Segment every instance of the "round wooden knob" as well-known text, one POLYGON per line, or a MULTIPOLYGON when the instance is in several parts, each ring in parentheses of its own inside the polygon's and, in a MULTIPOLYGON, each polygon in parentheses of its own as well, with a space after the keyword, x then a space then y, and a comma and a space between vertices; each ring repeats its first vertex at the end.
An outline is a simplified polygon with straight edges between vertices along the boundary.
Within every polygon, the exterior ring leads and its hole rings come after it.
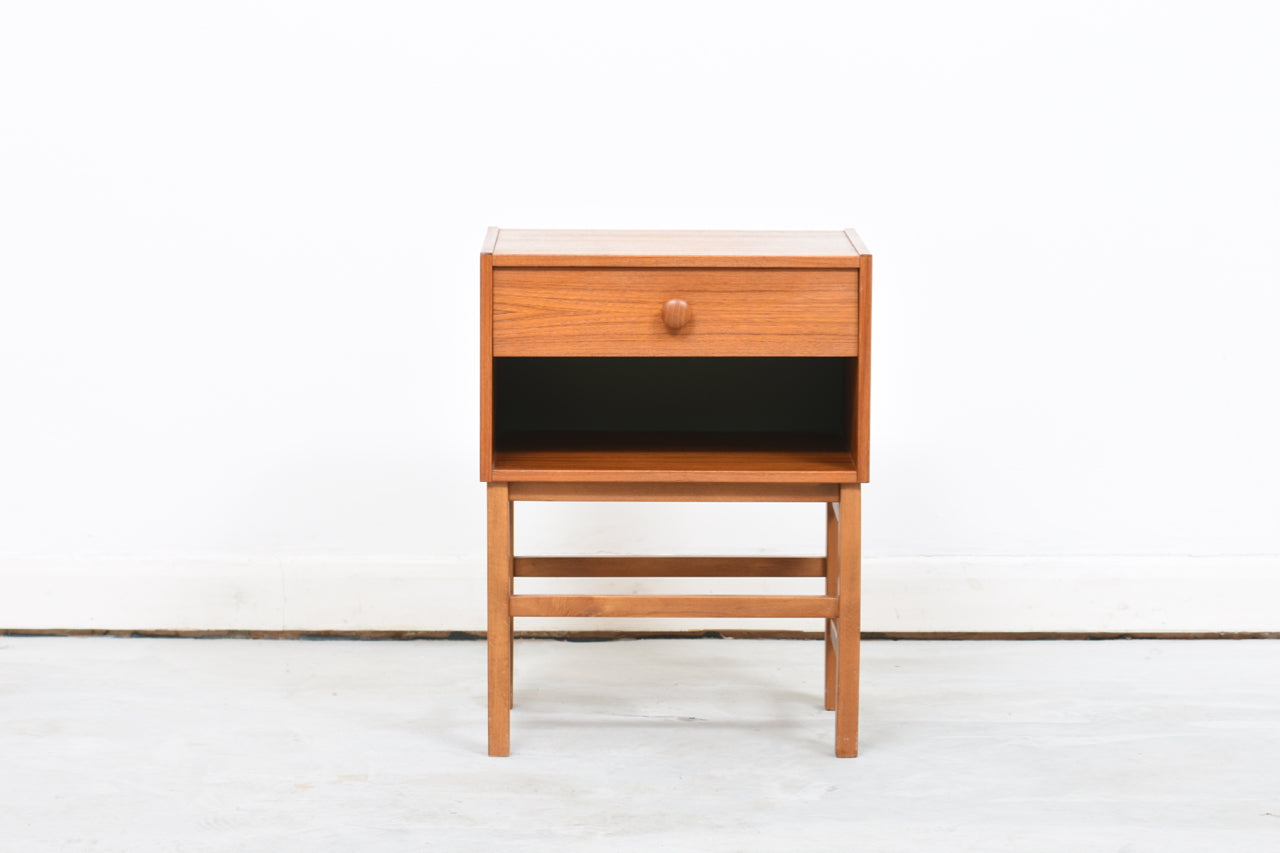
POLYGON ((673 298, 665 303, 662 310, 663 323, 672 331, 677 331, 687 325, 692 318, 692 313, 688 303, 681 299, 673 298))

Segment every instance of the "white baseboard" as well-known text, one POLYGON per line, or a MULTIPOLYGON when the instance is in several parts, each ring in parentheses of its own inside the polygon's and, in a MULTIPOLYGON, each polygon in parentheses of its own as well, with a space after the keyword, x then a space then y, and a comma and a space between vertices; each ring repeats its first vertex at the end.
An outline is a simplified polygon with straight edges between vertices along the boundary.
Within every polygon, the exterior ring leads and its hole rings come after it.
MULTIPOLYGON (((176 557, 0 558, 0 629, 33 629, 429 631, 482 631, 485 624, 485 583, 482 557, 445 559, 176 557)), ((890 632, 1280 632, 1280 556, 1174 557, 1091 556, 1087 557, 916 557, 868 558, 864 565, 863 630, 890 632)), ((589 581, 527 579, 517 591, 817 593, 821 582, 811 579, 589 581)), ((817 620, 520 619, 517 630, 818 629, 817 620)))

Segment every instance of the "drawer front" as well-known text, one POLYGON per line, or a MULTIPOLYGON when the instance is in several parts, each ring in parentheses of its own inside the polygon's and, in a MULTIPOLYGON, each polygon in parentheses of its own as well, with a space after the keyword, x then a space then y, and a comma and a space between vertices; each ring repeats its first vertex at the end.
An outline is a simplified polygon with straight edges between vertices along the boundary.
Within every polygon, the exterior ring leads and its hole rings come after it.
POLYGON ((493 355, 500 356, 857 356, 858 273, 856 269, 808 270, 786 269, 580 269, 494 268, 493 273, 493 355))

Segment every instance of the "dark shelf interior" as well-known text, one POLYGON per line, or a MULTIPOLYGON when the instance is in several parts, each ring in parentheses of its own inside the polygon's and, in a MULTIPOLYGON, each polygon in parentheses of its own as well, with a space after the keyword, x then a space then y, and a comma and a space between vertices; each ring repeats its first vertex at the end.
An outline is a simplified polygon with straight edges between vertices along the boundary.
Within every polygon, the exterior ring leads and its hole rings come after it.
POLYGON ((821 436, 837 443, 846 436, 846 358, 791 357, 694 358, 680 357, 509 357, 494 359, 494 421, 499 445, 527 433, 624 433, 637 437, 649 434, 665 445, 678 435, 804 435, 804 445, 821 436))

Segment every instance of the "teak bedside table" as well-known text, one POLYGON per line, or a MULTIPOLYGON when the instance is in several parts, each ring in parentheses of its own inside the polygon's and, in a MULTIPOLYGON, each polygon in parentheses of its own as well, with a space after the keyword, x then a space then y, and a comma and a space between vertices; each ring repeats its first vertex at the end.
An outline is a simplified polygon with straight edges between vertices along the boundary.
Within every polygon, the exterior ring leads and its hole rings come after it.
POLYGON ((509 755, 514 616, 811 617, 825 620, 826 708, 835 710, 835 754, 844 758, 857 754, 860 606, 860 484, 868 481, 871 256, 853 230, 824 232, 531 231, 489 229, 481 256, 481 479, 488 483, 488 671, 490 755, 509 755), (803 501, 827 503, 826 557, 516 557, 511 540, 515 501, 803 501), (824 577, 826 595, 514 595, 515 577, 824 577))

